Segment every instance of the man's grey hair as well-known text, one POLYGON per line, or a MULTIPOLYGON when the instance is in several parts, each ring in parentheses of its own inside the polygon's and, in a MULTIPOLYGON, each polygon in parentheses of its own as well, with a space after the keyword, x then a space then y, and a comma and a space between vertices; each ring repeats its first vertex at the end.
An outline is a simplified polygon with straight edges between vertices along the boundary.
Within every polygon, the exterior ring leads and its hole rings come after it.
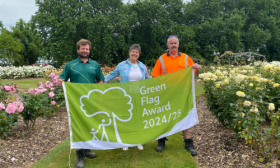
MULTIPOLYGON (((167 40, 167 44, 169 41, 170 37, 171 38, 170 36, 167 40)), ((177 38, 178 40, 178 44, 179 42, 179 38, 178 37, 174 37, 177 38)), ((173 37, 175 36, 171 36, 173 37)))
POLYGON ((130 47, 129 52, 129 53, 134 49, 138 50, 140 56, 141 52, 141 48, 139 44, 134 44, 130 47))

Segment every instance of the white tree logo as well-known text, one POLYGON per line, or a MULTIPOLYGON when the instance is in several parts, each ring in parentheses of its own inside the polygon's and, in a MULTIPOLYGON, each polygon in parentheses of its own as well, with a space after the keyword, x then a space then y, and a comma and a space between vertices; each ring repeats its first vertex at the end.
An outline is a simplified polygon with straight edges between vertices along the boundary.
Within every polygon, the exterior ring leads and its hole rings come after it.
POLYGON ((87 95, 84 95, 80 97, 80 102, 81 104, 80 108, 84 113, 87 117, 92 117, 99 114, 105 114, 109 119, 109 123, 104 123, 106 122, 105 117, 103 120, 102 118, 102 123, 98 126, 98 130, 96 130, 93 128, 92 128, 90 133, 93 134, 93 140, 99 140, 96 136, 95 134, 99 132, 102 128, 102 135, 100 141, 102 141, 105 139, 109 142, 105 127, 111 125, 111 117, 109 113, 104 111, 99 111, 95 112, 92 114, 87 114, 87 111, 82 108, 85 106, 81 100, 86 98, 89 99, 91 94, 95 92, 98 92, 103 94, 103 95, 107 92, 112 91, 115 89, 121 90, 124 94, 124 97, 128 97, 129 99, 128 103, 131 107, 132 108, 128 109, 129 114, 130 114, 128 118, 124 119, 118 117, 113 111, 112 114, 113 121, 115 133, 117 140, 118 143, 122 143, 122 141, 119 135, 117 127, 116 120, 118 120, 122 122, 126 122, 130 121, 132 117, 132 113, 133 105, 131 102, 132 100, 131 96, 127 94, 125 90, 119 87, 113 87, 109 88, 104 91, 103 91, 96 89, 90 90, 87 95))

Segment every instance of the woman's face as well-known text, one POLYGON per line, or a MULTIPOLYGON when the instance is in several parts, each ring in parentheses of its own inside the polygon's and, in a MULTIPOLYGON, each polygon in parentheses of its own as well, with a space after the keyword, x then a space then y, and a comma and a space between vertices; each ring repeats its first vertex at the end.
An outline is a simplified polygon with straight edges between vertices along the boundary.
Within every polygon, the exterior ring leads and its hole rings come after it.
POLYGON ((139 55, 140 55, 138 50, 136 49, 132 49, 129 53, 129 55, 130 61, 134 61, 132 62, 137 61, 138 57, 139 59, 139 55))

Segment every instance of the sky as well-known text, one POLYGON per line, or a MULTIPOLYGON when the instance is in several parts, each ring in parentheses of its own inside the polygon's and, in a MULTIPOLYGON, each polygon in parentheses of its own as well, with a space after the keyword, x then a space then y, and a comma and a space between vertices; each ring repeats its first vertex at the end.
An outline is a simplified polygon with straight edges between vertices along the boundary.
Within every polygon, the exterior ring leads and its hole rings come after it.
POLYGON ((27 22, 30 20, 32 15, 35 15, 35 11, 39 8, 35 5, 35 0, 0 0, 0 20, 6 28, 9 28, 11 26, 15 26, 16 22, 18 22, 20 18, 27 22))
MULTIPOLYGON (((35 15, 35 13, 38 9, 38 8, 35 3, 35 0, 0 0, 0 20, 3 23, 4 27, 8 28, 11 26, 15 26, 16 24, 19 20, 21 18, 26 22, 28 22, 31 18, 32 15, 35 15)), ((129 0, 123 0, 124 3, 127 3, 129 0)), ((191 0, 184 0, 184 2, 189 1, 191 0)), ((132 3, 134 0, 130 0, 132 3)))

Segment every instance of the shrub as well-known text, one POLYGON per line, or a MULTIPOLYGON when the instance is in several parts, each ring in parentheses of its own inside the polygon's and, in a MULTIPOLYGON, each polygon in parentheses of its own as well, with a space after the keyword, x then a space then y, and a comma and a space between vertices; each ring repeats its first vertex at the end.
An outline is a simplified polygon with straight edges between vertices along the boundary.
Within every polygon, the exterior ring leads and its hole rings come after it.
POLYGON ((56 107, 54 101, 55 94, 54 92, 56 88, 55 88, 53 83, 48 81, 44 84, 40 82, 38 83, 39 87, 34 89, 32 88, 27 91, 29 92, 25 94, 22 101, 24 105, 25 108, 21 114, 23 118, 23 120, 27 126, 27 130, 29 131, 34 128, 36 120, 39 117, 49 116, 56 111, 56 107))
POLYGON ((3 85, 2 86, 0 94, 0 136, 3 140, 9 134, 13 133, 12 128, 13 126, 18 124, 17 119, 20 112, 22 112, 24 108, 23 103, 17 100, 17 94, 12 95, 14 96, 8 94, 9 91, 13 91, 15 87, 11 86, 7 86, 3 85))
POLYGON ((278 148, 280 137, 280 130, 274 125, 279 125, 279 120, 276 119, 278 115, 273 115, 273 112, 277 110, 280 104, 280 85, 279 87, 280 79, 280 62, 274 62, 270 64, 265 62, 257 62, 251 66, 250 65, 238 67, 232 66, 216 67, 212 66, 206 70, 209 70, 199 75, 199 80, 204 82, 206 101, 211 113, 216 116, 221 123, 226 127, 233 128, 238 135, 245 139, 245 141, 255 147, 259 147, 259 152, 267 162, 270 158, 269 151, 274 150, 279 154, 278 148), (274 144, 275 145, 271 146, 271 138, 274 144))

